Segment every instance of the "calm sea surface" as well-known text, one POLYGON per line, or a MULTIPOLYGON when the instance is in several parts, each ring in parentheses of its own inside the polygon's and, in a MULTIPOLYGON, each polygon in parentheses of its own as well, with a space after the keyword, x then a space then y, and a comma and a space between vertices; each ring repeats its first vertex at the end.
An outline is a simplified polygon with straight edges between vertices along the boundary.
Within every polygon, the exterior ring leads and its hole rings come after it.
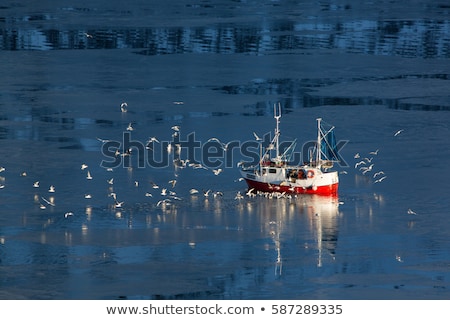
POLYGON ((196 1, 65 1, 4 1, 0 6, 0 299, 450 299, 450 139, 450 7, 442 1, 392 1, 384 6, 356 1, 196 1), (298 139, 297 150, 316 137, 316 117, 335 126, 337 138, 346 143, 341 152, 339 197, 335 199, 305 196, 289 198, 248 197, 236 163, 250 158, 238 148, 223 152, 216 142, 254 143, 254 135, 274 134, 273 104, 282 104, 281 133, 284 140, 298 139), (122 148, 131 142, 132 155, 120 156, 111 171, 104 166, 116 160, 106 146, 112 141, 122 148), (170 141, 196 141, 192 153, 187 148, 166 150, 170 141), (201 163, 208 169, 175 168, 173 159, 201 163), (363 159, 373 169, 364 175, 357 164, 363 159), (158 140, 145 147, 152 136, 158 140), (239 191, 245 198, 234 199, 239 191), (120 111, 124 102, 128 112, 120 111))

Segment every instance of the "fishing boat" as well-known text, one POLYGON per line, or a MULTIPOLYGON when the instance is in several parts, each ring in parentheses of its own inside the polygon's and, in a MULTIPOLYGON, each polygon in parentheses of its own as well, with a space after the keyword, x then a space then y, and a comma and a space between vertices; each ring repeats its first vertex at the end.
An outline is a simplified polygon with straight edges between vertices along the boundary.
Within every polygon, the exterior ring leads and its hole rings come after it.
POLYGON ((334 130, 334 126, 328 125, 320 118, 317 119, 317 141, 312 151, 309 155, 309 160, 300 164, 290 163, 296 143, 295 139, 282 153, 280 149, 280 132, 279 128, 281 115, 281 105, 274 106, 274 117, 276 121, 276 127, 274 133, 274 137, 266 148, 260 142, 260 153, 259 162, 255 165, 240 164, 240 171, 248 186, 249 190, 253 190, 253 192, 259 192, 295 194, 314 194, 328 196, 337 196, 339 181, 338 172, 332 169, 334 163, 339 161, 334 130))

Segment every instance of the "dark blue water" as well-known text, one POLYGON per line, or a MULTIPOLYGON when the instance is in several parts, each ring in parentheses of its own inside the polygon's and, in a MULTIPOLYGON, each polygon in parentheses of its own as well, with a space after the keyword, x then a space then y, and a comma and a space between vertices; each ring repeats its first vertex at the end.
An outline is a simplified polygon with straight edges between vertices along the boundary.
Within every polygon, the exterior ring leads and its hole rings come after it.
POLYGON ((450 7, 438 1, 416 2, 406 8, 401 1, 380 5, 350 1, 345 5, 333 2, 312 4, 299 1, 225 1, 132 3, 94 1, 80 6, 57 1, 39 4, 23 1, 0 5, 0 168, 0 261, 0 297, 4 299, 450 299, 450 201, 448 197, 450 116, 449 78, 450 74, 450 7), (253 131, 261 135, 274 131, 273 104, 282 104, 281 134, 286 140, 298 139, 298 151, 302 151, 302 143, 315 139, 316 117, 336 126, 337 139, 347 142, 340 152, 345 161, 334 168, 340 172, 339 199, 312 197, 282 198, 248 197, 235 163, 249 156, 237 147, 228 152, 207 148, 209 138, 241 145, 254 142, 253 131), (133 144, 132 156, 119 156, 120 164, 110 171, 100 164, 112 161, 100 139, 118 142, 123 153, 125 132, 133 144), (186 150, 166 152, 168 142, 187 141, 191 136, 199 143, 192 155, 186 150), (204 164, 209 169, 176 168, 173 161, 187 160, 204 164), (365 174, 354 164, 369 157, 373 170, 365 174), (142 149, 150 137, 160 141, 142 149), (121 112, 121 103, 127 102, 127 112, 121 112), (172 126, 181 127, 176 139, 172 126), (112 193, 122 205, 116 208, 112 193), (224 171, 217 175, 211 170, 220 168, 224 171), (234 199, 239 191, 245 198, 234 199))

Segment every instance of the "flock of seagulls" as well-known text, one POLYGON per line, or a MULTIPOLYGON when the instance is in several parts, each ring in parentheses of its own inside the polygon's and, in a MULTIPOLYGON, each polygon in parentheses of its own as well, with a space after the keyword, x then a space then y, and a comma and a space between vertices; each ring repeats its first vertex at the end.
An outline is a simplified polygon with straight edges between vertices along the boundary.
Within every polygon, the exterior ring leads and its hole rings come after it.
MULTIPOLYGON (((164 207, 172 205, 177 201, 182 201, 183 197, 178 195, 175 189, 177 184, 178 172, 179 169, 190 168, 194 170, 200 169, 212 172, 212 176, 218 176, 225 170, 221 168, 211 169, 188 159, 184 160, 179 157, 181 146, 170 142, 167 152, 174 155, 173 165, 175 170, 174 178, 170 179, 164 184, 158 184, 152 181, 149 182, 149 186, 153 191, 147 190, 142 194, 147 198, 159 197, 160 200, 156 199, 155 202, 156 207, 164 207)), ((55 196, 57 193, 57 189, 55 185, 50 185, 47 190, 43 190, 40 181, 34 181, 31 186, 36 189, 34 201, 42 211, 52 207, 56 207, 55 196)), ((108 206, 114 209, 120 210, 126 207, 126 200, 120 199, 115 188, 115 176, 105 179, 105 185, 107 188, 107 196, 112 200, 108 206)), ((203 196, 205 199, 223 197, 224 193, 222 191, 202 190, 200 191, 192 187, 189 191, 189 197, 203 196)), ((83 162, 79 168, 85 175, 85 179, 89 181, 95 180, 88 164, 83 162)), ((132 156, 132 150, 115 150, 116 157, 123 157, 132 156)), ((146 143, 146 149, 152 149, 155 143, 160 143, 159 139, 155 137, 150 137, 146 143)), ((171 127, 173 137, 177 137, 180 133, 181 128, 178 124, 171 127)), ((64 213, 64 218, 68 219, 76 215, 76 210, 69 210, 64 213)), ((128 104, 124 101, 120 106, 120 112, 124 113, 128 113, 128 104)), ((145 188, 146 184, 135 180, 133 184, 135 188, 145 188)), ((207 141, 216 141, 226 150, 228 144, 220 142, 218 138, 212 138, 207 141)), ((125 130, 130 131, 135 130, 132 122, 129 122, 125 130)), ((106 143, 113 140, 99 138, 95 138, 102 143, 106 143)), ((89 193, 84 193, 84 199, 92 199, 93 195, 89 193)), ((239 200, 244 198, 239 196, 239 191, 234 198, 239 200)), ((6 167, 0 167, 0 173, 5 172, 6 167)), ((23 171, 20 176, 24 177, 28 175, 23 171)), ((5 188, 5 184, 0 184, 0 189, 5 188)), ((115 169, 106 168, 107 171, 111 172, 115 169)), ((175 104, 182 104, 180 101, 175 104)), ((235 181, 242 181, 241 178, 235 181)), ((246 195, 250 196, 248 191, 246 195)))
MULTIPOLYGON (((183 197, 178 195, 175 189, 177 182, 178 173, 175 173, 175 177, 167 181, 167 185, 161 186, 151 180, 150 185, 153 191, 147 190, 143 195, 148 198, 152 198, 157 195, 162 198, 156 202, 156 207, 172 205, 174 202, 183 200, 183 197)), ((364 158, 359 152, 353 156, 356 162, 354 166, 363 175, 371 176, 374 184, 382 183, 387 177, 383 170, 376 171, 374 160, 378 155, 380 150, 370 151, 364 158)), ((263 197, 276 199, 285 198, 289 199, 297 196, 296 195, 274 192, 257 192, 253 189, 250 189, 245 192, 237 191, 233 198, 238 201, 247 198, 251 198, 259 196, 263 197)), ((183 160, 179 156, 173 158, 173 163, 175 170, 187 168, 209 170, 211 170, 200 163, 192 162, 188 159, 183 160)), ((120 209, 124 207, 125 201, 118 199, 118 195, 113 189, 115 181, 113 176, 105 180, 109 190, 108 195, 112 200, 112 207, 115 209, 120 209)), ((205 199, 210 197, 215 198, 223 196, 223 192, 219 191, 205 190, 200 191, 192 187, 189 191, 189 197, 195 197, 203 195, 205 199)), ((54 196, 47 197, 35 195, 35 200, 39 205, 40 209, 45 210, 48 206, 55 207, 55 200, 54 196)), ((93 176, 87 163, 82 163, 80 168, 86 175, 86 180, 93 180, 93 176)), ((159 139, 155 137, 150 137, 146 144, 146 149, 152 149, 155 143, 160 143, 159 139)), ((172 153, 180 154, 180 146, 170 143, 167 152, 172 153)), ((116 156, 124 157, 133 155, 131 150, 120 151, 116 149, 116 156)), ((216 141, 226 151, 229 144, 221 142, 218 138, 213 137, 207 141, 216 141)), ((171 127, 173 132, 171 136, 175 137, 180 134, 180 126, 176 125, 171 127)), ((124 101, 120 106, 120 110, 123 114, 128 112, 128 104, 124 101)), ((213 175, 218 176, 223 172, 223 168, 211 169, 213 175)), ((50 195, 56 193, 56 186, 50 185, 47 191, 50 195)), ((74 211, 68 211, 63 214, 66 219, 74 216, 74 211)), ((41 188, 40 182, 36 180, 31 186, 36 189, 41 188)), ((131 121, 125 130, 130 131, 135 130, 131 121)), ((84 194, 84 199, 92 199, 92 195, 88 193, 84 194)), ((405 130, 401 129, 394 133, 395 138, 405 130)), ((254 138, 258 141, 263 140, 253 131, 254 138)), ((97 138, 102 144, 112 140, 97 138)), ((138 181, 134 181, 134 187, 137 188, 142 185, 138 181)), ((417 215, 413 210, 408 209, 408 214, 413 215, 417 215)), ((0 173, 6 171, 6 168, 0 166, 0 173)), ((26 176, 26 172, 22 172, 20 176, 26 176)), ((4 188, 5 184, 0 184, 0 189, 4 188)), ((235 182, 242 181, 244 178, 239 178, 235 182)), ((113 171, 110 167, 107 171, 113 171)))
MULTIPOLYGON (((375 172, 374 168, 375 166, 374 159, 378 154, 380 150, 378 149, 369 152, 367 156, 363 158, 359 152, 354 155, 354 159, 357 161, 354 166, 354 168, 359 170, 363 175, 368 175, 366 174, 372 175, 374 185, 375 184, 380 183, 385 180, 387 176, 384 171, 380 170, 375 172)), ((401 129, 397 131, 392 135, 395 137, 399 136, 405 129, 401 129)), ((347 173, 346 171, 342 173, 347 173)))
MULTIPOLYGON (((355 163, 354 168, 359 170, 362 175, 366 175, 371 176, 372 180, 373 180, 373 184, 377 184, 383 182, 387 177, 384 171, 380 170, 374 170, 375 166, 374 160, 376 156, 377 157, 380 150, 376 148, 376 150, 368 152, 367 156, 363 158, 359 152, 354 155, 355 163)), ((404 129, 400 129, 393 134, 394 138, 398 136, 404 132, 404 129)), ((417 213, 410 208, 406 211, 408 215, 417 215, 417 213)), ((340 172, 345 174, 348 172, 344 171, 340 172)))
MULTIPOLYGON (((303 195, 292 194, 294 193, 278 192, 279 191, 269 192, 255 191, 254 188, 250 188, 252 189, 248 189, 243 195, 240 190, 237 192, 235 198, 233 199, 240 200, 247 198, 263 197, 269 199, 294 199, 302 196, 303 195)), ((343 204, 343 202, 339 202, 339 204, 343 204)))
POLYGON ((367 156, 363 158, 362 157, 359 152, 354 155, 354 159, 358 162, 355 163, 354 168, 359 170, 363 176, 368 174, 372 176, 373 182, 375 184, 380 183, 386 179, 387 177, 384 172, 385 171, 380 170, 376 172, 374 172, 375 163, 373 162, 374 158, 378 155, 379 151, 379 149, 377 149, 377 150, 369 152, 368 156, 367 156))

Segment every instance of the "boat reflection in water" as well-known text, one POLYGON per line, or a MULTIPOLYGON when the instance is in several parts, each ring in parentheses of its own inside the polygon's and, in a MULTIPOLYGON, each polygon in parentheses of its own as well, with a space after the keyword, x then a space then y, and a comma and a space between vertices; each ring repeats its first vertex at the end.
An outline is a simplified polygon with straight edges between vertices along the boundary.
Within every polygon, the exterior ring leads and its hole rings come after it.
POLYGON ((277 197, 270 193, 270 198, 255 196, 255 201, 249 201, 241 204, 241 213, 254 214, 261 218, 262 234, 268 235, 271 239, 271 243, 266 245, 266 249, 275 251, 275 274, 278 278, 283 274, 283 265, 285 261, 294 267, 309 268, 314 265, 319 268, 327 261, 334 262, 338 236, 339 206, 340 202, 336 196, 302 195, 277 197))

